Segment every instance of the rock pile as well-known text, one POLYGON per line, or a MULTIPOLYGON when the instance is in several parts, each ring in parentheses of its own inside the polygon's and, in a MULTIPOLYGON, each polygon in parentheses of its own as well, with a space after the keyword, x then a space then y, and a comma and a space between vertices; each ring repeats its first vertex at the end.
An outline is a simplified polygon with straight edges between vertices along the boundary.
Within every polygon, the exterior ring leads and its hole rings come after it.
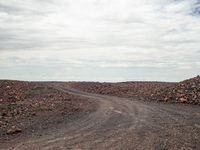
POLYGON ((2 80, 4 81, 0 81, 0 103, 5 103, 19 101, 24 100, 26 95, 26 91, 29 89, 29 84, 28 82, 12 81, 6 80, 2 80))
POLYGON ((140 82, 126 82, 112 83, 108 83, 90 82, 79 82, 69 83, 71 87, 75 88, 76 89, 91 93, 103 94, 104 95, 109 95, 126 98, 130 98, 140 100, 145 100, 149 98, 154 91, 158 90, 163 89, 172 85, 174 85, 174 83, 158 82, 142 82, 138 81, 140 82))
POLYGON ((192 78, 178 83, 172 86, 170 86, 167 88, 160 90, 156 90, 151 96, 151 100, 160 101, 176 103, 184 103, 191 104, 200 105, 200 76, 199 76, 192 78))
POLYGON ((54 117, 63 116, 68 116, 80 112, 88 110, 94 108, 90 108, 90 104, 88 100, 77 96, 60 91, 54 88, 49 86, 49 83, 36 82, 32 82, 12 81, 4 80, 0 82, 0 138, 5 133, 9 135, 16 134, 22 132, 25 127, 26 129, 26 122, 28 126, 27 121, 45 120, 49 120, 54 117))
POLYGON ((69 83, 70 86, 79 90, 85 91, 85 92, 101 94, 106 95, 110 95, 119 97, 130 98, 134 100, 156 101, 162 102, 177 103, 185 103, 189 104, 200 105, 200 76, 197 76, 197 77, 183 81, 178 83, 156 82, 132 82, 110 83, 88 82, 77 82, 69 83))

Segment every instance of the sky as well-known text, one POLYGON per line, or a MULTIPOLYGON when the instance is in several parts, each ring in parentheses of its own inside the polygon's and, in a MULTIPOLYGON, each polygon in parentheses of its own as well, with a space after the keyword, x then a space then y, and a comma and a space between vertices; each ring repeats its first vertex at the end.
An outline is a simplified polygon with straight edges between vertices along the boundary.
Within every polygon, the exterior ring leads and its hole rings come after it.
POLYGON ((0 79, 5 79, 41 81, 90 81, 113 82, 142 80, 161 81, 180 81, 200 74, 200 0, 25 0, 0 0, 0 79))

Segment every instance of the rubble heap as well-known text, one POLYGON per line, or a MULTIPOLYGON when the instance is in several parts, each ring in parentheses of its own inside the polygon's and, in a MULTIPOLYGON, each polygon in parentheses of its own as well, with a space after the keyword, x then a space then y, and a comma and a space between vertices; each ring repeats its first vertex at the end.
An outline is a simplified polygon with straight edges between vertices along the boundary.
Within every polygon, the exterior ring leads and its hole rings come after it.
POLYGON ((140 100, 145 100, 149 98, 153 92, 158 90, 163 89, 172 85, 174 85, 174 83, 160 82, 143 82, 140 81, 136 82, 126 82, 112 83, 108 83, 90 82, 80 82, 70 83, 70 86, 76 89, 87 92, 92 93, 107 95, 109 95, 126 98, 130 98, 140 100))
POLYGON ((14 134, 19 133, 28 126, 27 120, 35 122, 39 120, 51 120, 52 117, 67 116, 74 114, 84 111, 89 111, 93 109, 90 105, 93 106, 86 98, 82 98, 68 93, 62 92, 50 86, 49 87, 49 83, 35 82, 11 81, 7 80, 2 80, 0 83, 0 137, 5 133, 10 134, 14 134))
POLYGON ((185 103, 189 104, 200 105, 200 76, 198 76, 193 78, 192 78, 178 83, 172 86, 169 86, 168 88, 157 90, 152 94, 150 99, 152 100, 159 101, 169 102, 176 103, 185 103))
POLYGON ((200 78, 198 75, 197 77, 190 79, 178 83, 158 82, 130 82, 110 83, 88 82, 75 82, 69 83, 71 87, 80 90, 91 93, 116 96, 118 97, 129 98, 133 100, 155 101, 158 102, 180 103, 185 103, 189 104, 200 105, 200 78))
POLYGON ((0 80, 0 102, 2 103, 6 103, 10 102, 11 104, 11 102, 20 101, 24 100, 26 95, 26 91, 27 91, 31 88, 29 87, 30 83, 29 82, 17 81, 2 80, 1 82, 0 80))

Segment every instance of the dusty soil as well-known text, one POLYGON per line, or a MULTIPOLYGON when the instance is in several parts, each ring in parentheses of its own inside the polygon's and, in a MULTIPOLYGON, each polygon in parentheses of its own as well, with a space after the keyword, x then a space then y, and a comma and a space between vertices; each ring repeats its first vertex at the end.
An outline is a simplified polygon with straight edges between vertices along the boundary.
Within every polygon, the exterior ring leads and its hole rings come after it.
MULTIPOLYGON (((10 120, 7 121, 5 126, 1 126, 0 149, 17 149, 21 150, 50 149, 71 149, 75 150, 79 149, 111 149, 115 150, 130 149, 143 150, 147 149, 152 150, 167 150, 194 149, 198 150, 200 146, 200 111, 199 106, 184 104, 159 103, 150 101, 143 101, 136 99, 143 94, 150 92, 146 95, 153 95, 149 90, 154 88, 158 90, 172 87, 177 88, 179 83, 144 83, 137 83, 142 90, 139 94, 133 92, 131 99, 127 98, 121 98, 118 96, 109 96, 104 94, 94 94, 98 92, 88 93, 86 86, 80 91, 80 87, 86 85, 79 85, 79 90, 75 89, 75 83, 47 82, 49 83, 32 83, 37 90, 33 90, 32 85, 27 85, 31 90, 24 95, 23 87, 14 89, 16 92, 13 96, 23 90, 21 97, 24 100, 15 100, 14 103, 22 105, 21 107, 16 107, 16 109, 27 108, 29 109, 22 109, 20 114, 8 115, 13 109, 5 107, 14 102, 9 100, 11 99, 1 100, 1 110, 8 113, 2 115, 1 119, 10 116, 10 120), (6 134, 7 128, 14 125, 22 130, 14 134, 6 134), (35 102, 43 102, 36 107, 32 106, 35 102), (34 117, 29 117, 29 112, 35 112, 34 117), (50 109, 52 102, 56 106, 50 109), (46 94, 54 95, 49 97, 45 97, 46 94), (44 111, 40 112, 41 108, 44 111), (22 123, 22 126, 17 126, 22 123)), ((7 95, 3 92, 5 98, 7 95)), ((134 83, 133 87, 136 88, 134 83)))

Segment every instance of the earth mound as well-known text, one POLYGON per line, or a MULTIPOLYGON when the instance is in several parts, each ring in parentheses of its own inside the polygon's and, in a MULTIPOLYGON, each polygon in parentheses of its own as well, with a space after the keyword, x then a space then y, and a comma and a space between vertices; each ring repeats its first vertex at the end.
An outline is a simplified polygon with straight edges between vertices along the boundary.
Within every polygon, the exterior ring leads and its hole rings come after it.
POLYGON ((143 82, 140 81, 136 82, 128 82, 110 83, 91 82, 74 82, 70 83, 70 86, 73 88, 83 91, 87 92, 92 93, 107 95, 115 96, 125 98, 129 98, 139 100, 149 100, 149 98, 153 92, 158 91, 158 90, 167 88, 175 84, 176 83, 158 82, 143 82))
POLYGON ((167 82, 129 82, 111 83, 89 82, 72 82, 68 84, 73 88, 83 91, 91 93, 99 94, 108 95, 126 98, 129 98, 133 100, 155 101, 156 102, 178 103, 184 103, 189 104, 200 105, 200 76, 199 76, 180 82, 176 83, 172 82, 171 83, 167 82))
POLYGON ((174 85, 164 89, 160 89, 156 91, 151 95, 151 99, 153 100, 160 101, 176 103, 185 103, 189 104, 200 105, 200 76, 199 76, 192 78, 178 83, 174 85))
POLYGON ((5 135, 16 134, 27 130, 36 124, 35 127, 38 125, 39 128, 44 127, 49 124, 52 120, 59 118, 65 118, 86 112, 93 111, 96 105, 92 103, 86 98, 77 96, 64 92, 58 90, 52 87, 51 88, 51 83, 33 82, 14 81, 6 80, 2 80, 0 83, 0 137, 5 135))

